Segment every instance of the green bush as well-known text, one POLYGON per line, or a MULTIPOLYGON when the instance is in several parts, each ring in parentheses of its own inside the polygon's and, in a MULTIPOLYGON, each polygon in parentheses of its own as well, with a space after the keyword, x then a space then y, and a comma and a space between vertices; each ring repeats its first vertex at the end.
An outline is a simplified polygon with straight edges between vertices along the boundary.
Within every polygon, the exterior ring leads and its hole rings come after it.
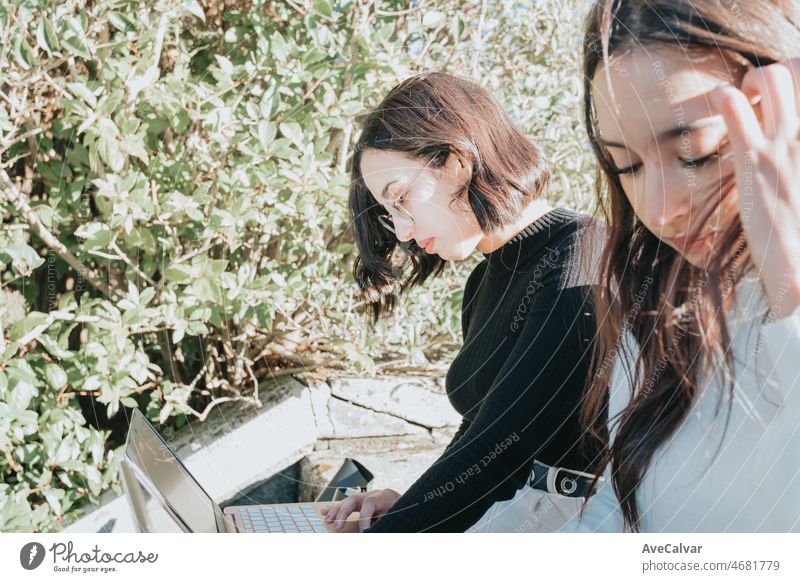
POLYGON ((498 1, 413 3, 365 0, 258 2, 239 0, 90 1, 79 3, 14 0, 0 4, 0 156, 0 207, 4 225, 0 237, 0 324, 4 341, 0 344, 0 531, 58 531, 110 487, 119 492, 117 469, 126 423, 120 407, 140 407, 153 422, 183 424, 190 415, 203 420, 215 404, 244 398, 258 405, 256 387, 262 377, 322 367, 342 367, 367 373, 446 362, 459 343, 461 287, 475 260, 455 265, 441 278, 407 296, 397 314, 371 330, 364 324, 363 303, 350 274, 354 252, 346 214, 347 167, 359 120, 399 80, 426 69, 444 69, 483 81, 496 92, 520 126, 542 145, 556 170, 550 200, 579 208, 589 207, 593 174, 579 124, 578 0, 508 4, 498 1))

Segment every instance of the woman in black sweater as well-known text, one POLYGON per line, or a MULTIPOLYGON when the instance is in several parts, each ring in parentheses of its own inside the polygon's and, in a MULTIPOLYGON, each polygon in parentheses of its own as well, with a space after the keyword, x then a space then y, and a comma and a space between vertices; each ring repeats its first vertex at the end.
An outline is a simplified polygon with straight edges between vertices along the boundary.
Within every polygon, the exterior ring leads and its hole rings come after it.
MULTIPOLYGON (((589 302, 591 256, 582 250, 588 234, 596 232, 587 217, 562 208, 551 208, 543 198, 550 174, 540 151, 512 124, 504 110, 485 89, 468 81, 437 72, 410 78, 394 88, 366 120, 353 159, 350 204, 358 251, 354 274, 367 299, 373 321, 394 308, 398 293, 440 273, 446 261, 465 259, 477 249, 486 257, 469 276, 463 296, 462 323, 464 345, 447 373, 447 396, 464 420, 442 456, 402 495, 389 489, 354 495, 329 507, 325 519, 339 525, 353 511, 360 511, 361 530, 371 532, 465 531, 476 524, 494 503, 514 498, 520 489, 550 498, 570 513, 589 492, 590 473, 597 463, 598 445, 584 436, 577 418, 589 369, 595 322, 589 302)), ((526 529, 545 530, 535 524, 536 514, 526 529)), ((532 504, 530 493, 522 503, 532 504)), ((600 249, 596 239, 590 248, 600 249)))

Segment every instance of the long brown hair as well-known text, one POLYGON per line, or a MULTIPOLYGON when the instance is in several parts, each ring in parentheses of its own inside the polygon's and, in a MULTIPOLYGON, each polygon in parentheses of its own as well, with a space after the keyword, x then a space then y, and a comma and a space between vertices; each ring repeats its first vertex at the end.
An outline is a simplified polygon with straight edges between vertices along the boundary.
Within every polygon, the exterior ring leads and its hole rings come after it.
MULTIPOLYGON (((610 56, 638 48, 673 47, 682 51, 718 51, 745 69, 767 65, 797 55, 800 48, 800 16, 796 2, 773 0, 597 0, 587 17, 583 47, 584 103, 585 121, 591 144, 599 163, 597 186, 600 212, 607 225, 608 238, 603 255, 600 280, 594 299, 600 324, 594 352, 593 374, 580 417, 591 433, 601 439, 606 422, 617 421, 617 433, 598 468, 597 477, 611 464, 612 483, 628 528, 636 532, 641 528, 636 492, 655 454, 683 422, 698 390, 698 370, 718 365, 730 384, 728 403, 732 396, 733 362, 728 349, 730 340, 724 317, 733 300, 735 287, 751 263, 742 226, 738 219, 723 232, 720 254, 708 270, 693 266, 639 222, 623 190, 607 150, 598 142, 598 128, 591 83, 600 66, 610 67, 610 56), (613 361, 620 357, 632 388, 631 401, 615 419, 604 418, 604 397, 608 389, 613 361), (636 359, 625 347, 624 336, 630 332, 639 351, 636 359)), ((724 177, 722 195, 733 194, 733 176, 724 177)))
POLYGON ((395 307, 399 293, 442 272, 445 261, 436 255, 428 255, 413 242, 401 246, 394 234, 381 225, 379 217, 387 211, 373 199, 361 174, 361 156, 367 148, 394 151, 435 168, 442 167, 451 153, 458 155, 471 169, 471 176, 453 202, 466 202, 474 214, 481 229, 487 234, 515 220, 529 203, 543 194, 550 176, 543 154, 511 121, 505 111, 486 89, 471 81, 440 72, 431 72, 412 77, 397 85, 366 118, 352 158, 349 206, 358 254, 354 266, 354 278, 367 299, 367 313, 376 321, 395 307), (398 257, 398 245, 407 257, 398 257))

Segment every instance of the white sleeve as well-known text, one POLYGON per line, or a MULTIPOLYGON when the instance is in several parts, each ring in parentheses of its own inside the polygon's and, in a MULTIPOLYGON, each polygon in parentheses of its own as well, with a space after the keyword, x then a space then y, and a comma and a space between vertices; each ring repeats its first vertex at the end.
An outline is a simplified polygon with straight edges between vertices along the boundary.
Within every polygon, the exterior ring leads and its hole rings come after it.
POLYGON ((785 398, 800 399, 800 307, 797 307, 789 316, 764 324, 763 336, 767 352, 774 367, 772 371, 777 382, 778 388, 785 398))

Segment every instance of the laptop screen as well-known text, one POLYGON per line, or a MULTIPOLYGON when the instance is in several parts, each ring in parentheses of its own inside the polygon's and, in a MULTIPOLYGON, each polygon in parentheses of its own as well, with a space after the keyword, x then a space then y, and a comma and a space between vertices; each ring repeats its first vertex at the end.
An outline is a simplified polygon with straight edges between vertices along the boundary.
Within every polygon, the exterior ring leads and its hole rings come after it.
MULTIPOLYGON (((217 533, 218 529, 215 514, 215 503, 183 465, 169 446, 140 411, 134 409, 126 445, 126 457, 139 470, 132 475, 137 480, 147 478, 169 507, 192 532, 217 533)), ((152 499, 141 510, 146 514, 145 518, 151 527, 157 524, 158 531, 162 531, 164 520, 154 514, 152 499)), ((136 503, 135 496, 141 491, 129 496, 130 503, 136 503)), ((167 532, 176 531, 168 528, 167 532)))

